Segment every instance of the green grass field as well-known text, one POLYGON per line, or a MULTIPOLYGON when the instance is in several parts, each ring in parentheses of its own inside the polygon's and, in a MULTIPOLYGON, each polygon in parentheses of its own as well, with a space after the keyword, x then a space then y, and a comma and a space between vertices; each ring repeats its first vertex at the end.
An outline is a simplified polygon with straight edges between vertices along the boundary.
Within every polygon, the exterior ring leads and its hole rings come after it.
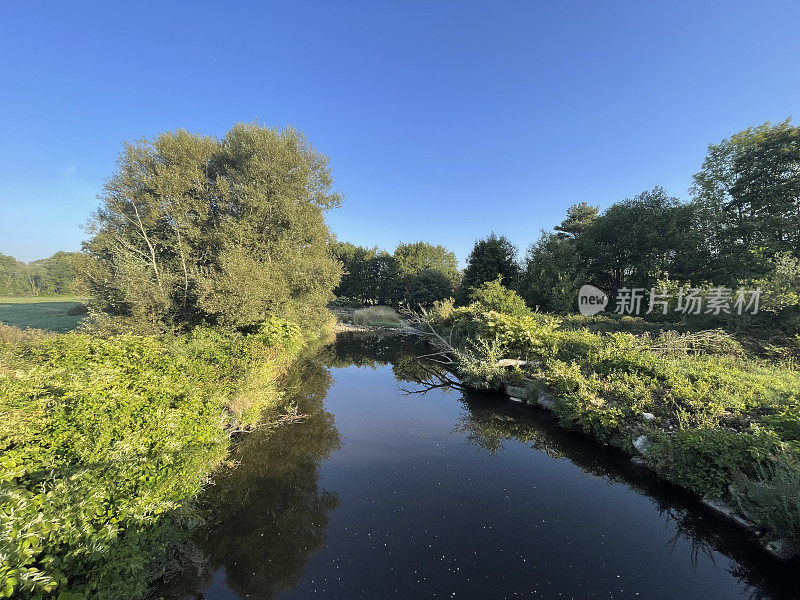
POLYGON ((62 333, 75 329, 86 314, 73 314, 82 304, 84 299, 76 297, 19 297, 17 298, 0 298, 0 322, 9 325, 21 328, 33 328, 62 333))

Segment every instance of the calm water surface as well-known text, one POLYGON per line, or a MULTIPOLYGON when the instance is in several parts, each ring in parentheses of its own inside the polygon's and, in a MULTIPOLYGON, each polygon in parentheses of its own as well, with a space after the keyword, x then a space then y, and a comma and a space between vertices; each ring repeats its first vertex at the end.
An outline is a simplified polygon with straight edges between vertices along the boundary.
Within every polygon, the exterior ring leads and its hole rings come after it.
POLYGON ((643 598, 674 599, 797 598, 796 569, 773 562, 737 530, 699 505, 690 495, 657 482, 615 450, 603 448, 577 434, 561 431, 544 411, 510 404, 495 396, 464 396, 455 390, 435 389, 424 395, 406 393, 420 389, 412 356, 421 351, 412 342, 371 336, 349 336, 306 360, 292 373, 289 389, 306 420, 245 435, 232 456, 238 464, 222 473, 203 496, 209 520, 196 537, 195 563, 171 581, 165 597, 214 599, 391 598, 643 598))

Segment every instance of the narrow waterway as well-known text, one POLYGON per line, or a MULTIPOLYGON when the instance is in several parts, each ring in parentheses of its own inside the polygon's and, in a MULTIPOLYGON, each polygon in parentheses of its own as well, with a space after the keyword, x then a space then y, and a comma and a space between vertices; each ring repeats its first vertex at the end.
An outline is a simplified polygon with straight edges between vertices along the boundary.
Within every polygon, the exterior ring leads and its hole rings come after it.
POLYGON ((300 363, 291 374, 287 390, 306 419, 244 435, 233 454, 231 467, 223 471, 202 497, 209 522, 197 532, 193 564, 171 580, 164 595, 169 598, 241 599, 528 598, 786 599, 799 597, 795 569, 773 561, 738 530, 700 505, 692 496, 657 481, 617 451, 558 428, 546 411, 511 404, 496 396, 464 395, 455 390, 435 388, 422 395, 413 356, 421 351, 409 339, 350 334, 300 363))

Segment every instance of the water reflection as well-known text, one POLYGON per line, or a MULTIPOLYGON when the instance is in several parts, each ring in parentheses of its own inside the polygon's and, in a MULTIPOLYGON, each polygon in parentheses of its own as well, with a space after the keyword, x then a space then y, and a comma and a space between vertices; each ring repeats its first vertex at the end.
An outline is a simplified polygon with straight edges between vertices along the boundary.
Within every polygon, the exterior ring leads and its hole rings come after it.
POLYGON ((385 597, 515 597, 522 589, 527 597, 609 597, 629 597, 639 585, 644 598, 698 597, 699 590, 714 590, 716 598, 748 597, 778 600, 796 597, 792 569, 769 559, 744 533, 700 505, 694 497, 657 480, 647 471, 633 466, 622 453, 560 428, 548 412, 500 401, 497 396, 457 392, 405 397, 399 390, 423 391, 431 385, 431 366, 413 359, 425 350, 411 339, 358 333, 342 337, 293 369, 286 387, 306 420, 244 435, 232 457, 239 464, 221 474, 203 496, 209 520, 197 534, 198 564, 174 579, 166 598, 385 597), (610 563, 621 572, 628 586, 623 592, 619 579, 602 580, 610 563), (333 368, 338 381, 329 396, 333 368), (674 576, 674 590, 664 586, 674 576))
POLYGON ((320 489, 318 483, 320 462, 341 446, 332 414, 325 411, 323 402, 331 382, 330 371, 317 360, 306 360, 289 373, 286 387, 300 414, 306 415, 301 421, 272 428, 258 429, 242 437, 231 457, 233 465, 216 476, 215 483, 203 494, 203 507, 209 518, 194 538, 200 554, 196 567, 185 571, 170 582, 166 597, 202 598, 215 595, 208 588, 225 588, 229 597, 269 599, 297 584, 307 561, 323 546, 330 512, 338 506, 337 494, 320 489))
POLYGON ((733 567, 727 571, 746 585, 751 599, 797 598, 797 589, 792 577, 793 569, 771 559, 758 547, 751 536, 701 505, 694 496, 658 479, 649 471, 633 465, 621 451, 610 447, 602 447, 578 433, 564 430, 550 413, 541 409, 514 405, 484 395, 467 393, 461 398, 469 410, 458 421, 454 431, 465 434, 470 442, 492 453, 502 450, 503 444, 512 440, 523 443, 556 459, 568 460, 587 474, 615 483, 621 483, 654 501, 656 512, 676 531, 668 543, 675 548, 682 539, 690 547, 694 563, 701 554, 713 562, 717 553, 733 559, 733 567))

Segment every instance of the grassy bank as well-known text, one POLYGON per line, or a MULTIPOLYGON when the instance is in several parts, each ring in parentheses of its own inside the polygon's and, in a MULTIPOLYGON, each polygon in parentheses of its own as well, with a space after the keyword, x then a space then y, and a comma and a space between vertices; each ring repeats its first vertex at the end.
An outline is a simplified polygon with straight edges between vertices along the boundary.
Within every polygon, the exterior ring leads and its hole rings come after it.
POLYGON ((464 308, 443 302, 429 316, 429 322, 441 336, 440 345, 449 340, 456 369, 466 384, 475 388, 500 388, 504 383, 527 388, 528 398, 538 398, 558 415, 563 425, 580 430, 604 442, 620 446, 633 454, 641 453, 649 466, 662 476, 703 496, 722 500, 766 530, 768 536, 800 541, 800 372, 791 354, 800 348, 786 348, 787 358, 776 363, 750 353, 732 336, 720 330, 680 333, 673 331, 635 333, 614 331, 613 320, 602 317, 586 320, 580 325, 573 319, 564 320, 523 309, 503 313, 484 303, 476 302, 464 308), (501 366, 509 358, 526 362, 512 368, 501 366))
POLYGON ((327 308, 335 315, 339 324, 346 326, 353 326, 353 329, 378 330, 393 330, 404 329, 408 327, 407 321, 402 318, 394 308, 387 306, 365 306, 357 302, 347 301, 338 301, 327 308))
POLYGON ((0 326, 0 463, 0 597, 130 599, 144 596, 149 583, 162 572, 169 556, 196 521, 192 500, 228 452, 230 429, 254 423, 260 416, 279 416, 284 409, 277 381, 305 343, 298 326, 273 318, 252 335, 199 328, 182 337, 118 336, 105 339, 74 333, 59 335, 0 326))

